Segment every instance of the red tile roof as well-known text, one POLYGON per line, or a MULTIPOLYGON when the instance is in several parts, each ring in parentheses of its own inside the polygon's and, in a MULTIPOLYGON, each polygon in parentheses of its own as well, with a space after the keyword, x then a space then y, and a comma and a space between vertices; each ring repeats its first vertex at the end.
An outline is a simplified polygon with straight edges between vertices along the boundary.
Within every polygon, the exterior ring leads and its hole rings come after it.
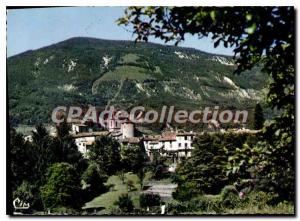
POLYGON ((164 136, 166 137, 162 137, 158 140, 163 141, 176 141, 176 136, 164 136))
POLYGON ((126 138, 122 139, 122 143, 137 144, 140 142, 140 138, 136 137, 129 137, 131 138, 126 138))
POLYGON ((86 132, 80 133, 73 135, 74 138, 87 137, 91 137, 102 136, 106 136, 110 134, 110 132, 106 131, 101 131, 97 132, 86 132))

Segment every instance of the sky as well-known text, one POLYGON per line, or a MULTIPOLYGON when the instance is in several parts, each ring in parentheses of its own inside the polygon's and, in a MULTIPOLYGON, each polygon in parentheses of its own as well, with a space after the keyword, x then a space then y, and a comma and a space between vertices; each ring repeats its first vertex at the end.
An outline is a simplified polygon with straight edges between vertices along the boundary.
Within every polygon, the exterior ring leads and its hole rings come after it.
MULTIPOLYGON (((46 8, 24 9, 7 9, 7 56, 9 57, 23 52, 29 50, 33 50, 74 37, 90 37, 115 40, 134 40, 134 37, 131 31, 126 29, 124 26, 118 26, 115 21, 124 14, 124 7, 62 7, 60 8, 46 8)), ((195 48, 207 52, 226 55, 233 55, 232 49, 221 46, 214 48, 210 38, 206 38, 198 39, 198 36, 186 36, 186 40, 178 45, 178 46, 195 48)), ((149 41, 157 43, 164 44, 161 40, 153 38, 149 41)))

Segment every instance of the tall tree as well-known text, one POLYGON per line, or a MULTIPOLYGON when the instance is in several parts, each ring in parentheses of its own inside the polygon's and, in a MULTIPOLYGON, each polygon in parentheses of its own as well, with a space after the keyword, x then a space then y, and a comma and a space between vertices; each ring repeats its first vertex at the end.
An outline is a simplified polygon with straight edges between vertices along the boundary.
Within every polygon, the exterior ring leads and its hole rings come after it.
POLYGON ((29 142, 25 142, 22 134, 17 133, 15 129, 10 129, 10 152, 11 150, 10 158, 11 162, 9 175, 10 174, 11 175, 12 187, 13 191, 14 190, 25 180, 30 181, 35 175, 33 170, 35 162, 34 157, 33 159, 32 146, 29 142))
POLYGON ((259 139, 250 134, 223 133, 213 134, 205 133, 198 136, 194 143, 194 148, 191 157, 188 159, 176 169, 175 179, 174 181, 179 184, 177 190, 173 197, 180 200, 187 200, 202 193, 209 194, 218 194, 225 185, 232 184, 238 180, 251 178, 249 172, 242 168, 246 162, 245 157, 242 165, 239 160, 237 160, 239 164, 230 166, 234 172, 233 174, 228 174, 228 162, 235 161, 241 154, 244 158, 245 153, 251 154, 245 151, 241 151, 244 143, 254 144, 259 139))
POLYGON ((73 165, 78 169, 83 172, 83 170, 87 167, 83 166, 85 163, 82 155, 78 150, 78 148, 73 138, 70 133, 70 126, 64 121, 60 124, 56 126, 57 135, 53 140, 52 145, 51 143, 56 158, 55 161, 58 162, 65 162, 69 163, 73 165))
POLYGON ((121 151, 122 165, 123 167, 126 171, 130 171, 136 173, 144 166, 144 164, 147 160, 147 155, 143 146, 139 145, 128 145, 130 146, 125 145, 121 147, 121 151))
POLYGON ((41 187, 41 193, 43 202, 46 209, 53 209, 61 207, 72 208, 77 208, 82 203, 80 196, 81 188, 79 176, 73 166, 67 163, 54 163, 48 170, 46 177, 46 181, 45 185, 41 187))
POLYGON ((33 169, 35 174, 34 179, 38 184, 38 185, 42 183, 43 183, 48 166, 56 161, 55 159, 55 155, 53 152, 52 140, 48 132, 45 127, 41 124, 39 124, 38 126, 37 124, 35 131, 32 131, 32 135, 33 143, 32 141, 33 149, 33 157, 35 160, 35 164, 33 169))
POLYGON ((181 183, 184 187, 188 181, 189 182, 195 183, 198 193, 218 194, 221 189, 227 184, 228 180, 224 172, 222 166, 227 159, 224 148, 223 149, 222 137, 208 134, 203 134, 197 138, 195 142, 195 146, 192 154, 192 158, 188 159, 177 171, 183 179, 181 183))
POLYGON ((120 169, 121 165, 120 148, 120 144, 113 138, 106 136, 102 136, 96 140, 93 146, 90 150, 88 154, 89 160, 97 164, 100 169, 106 173, 106 174, 111 175, 115 173, 120 169))
POLYGON ((90 163, 88 167, 84 172, 81 177, 82 180, 85 184, 85 188, 84 188, 87 201, 88 201, 89 198, 90 200, 95 197, 106 191, 106 188, 104 184, 106 182, 107 178, 107 176, 101 170, 98 166, 98 165, 92 162, 93 163, 90 163))
POLYGON ((254 116, 254 129, 262 129, 264 124, 265 119, 264 118, 263 114, 263 110, 260 104, 258 102, 255 107, 254 116))

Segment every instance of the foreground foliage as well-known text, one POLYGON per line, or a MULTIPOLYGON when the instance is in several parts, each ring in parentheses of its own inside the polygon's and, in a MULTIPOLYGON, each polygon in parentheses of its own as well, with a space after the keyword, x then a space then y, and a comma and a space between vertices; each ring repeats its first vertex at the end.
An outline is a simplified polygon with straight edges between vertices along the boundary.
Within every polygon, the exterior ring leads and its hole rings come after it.
MULTIPOLYGON (((130 26, 133 30, 137 41, 147 41, 151 37, 159 38, 166 42, 173 41, 177 44, 185 39, 185 36, 189 34, 213 38, 215 48, 221 43, 226 47, 230 46, 234 48, 235 73, 240 74, 246 70, 250 70, 258 66, 262 66, 262 72, 267 73, 270 78, 266 99, 269 107, 274 110, 280 110, 279 115, 273 118, 272 122, 264 128, 263 144, 264 148, 257 148, 255 152, 259 157, 252 155, 247 160, 257 163, 257 167, 263 167, 257 172, 266 178, 265 186, 270 187, 268 191, 276 191, 282 199, 295 200, 295 151, 294 147, 295 143, 295 9, 291 7, 170 7, 128 7, 123 17, 119 19, 119 24, 130 26), (263 158, 263 165, 257 160, 263 158)), ((244 166, 244 157, 233 167, 233 174, 239 168, 244 166)), ((192 187, 196 181, 188 183, 192 187)))
POLYGON ((240 169, 235 165, 230 165, 230 159, 235 156, 236 152, 240 149, 242 149, 244 143, 252 144, 256 142, 261 135, 257 134, 255 135, 230 133, 208 134, 199 135, 195 141, 194 148, 192 153, 192 157, 188 159, 177 168, 174 180, 179 185, 174 197, 179 200, 186 201, 198 194, 218 194, 225 185, 233 184, 239 180, 246 179, 253 179, 247 166, 247 162, 240 166, 244 168, 244 170, 240 169), (233 174, 227 172, 232 170, 236 173, 233 174))
POLYGON ((81 189, 80 180, 78 175, 75 170, 70 164, 64 163, 54 163, 48 170, 46 177, 47 177, 46 182, 41 188, 41 195, 45 209, 62 208, 60 207, 73 208, 77 208, 83 203, 80 200, 81 189))
POLYGON ((183 202, 179 202, 175 201, 167 204, 167 213, 172 215, 183 214, 205 215, 210 214, 294 214, 294 204, 287 201, 285 201, 278 203, 274 203, 274 199, 277 196, 272 193, 267 193, 260 191, 254 191, 252 192, 242 199, 240 199, 234 188, 229 186, 224 188, 222 192, 218 195, 203 195, 195 197, 189 201, 183 202), (229 187, 230 191, 227 191, 229 187))

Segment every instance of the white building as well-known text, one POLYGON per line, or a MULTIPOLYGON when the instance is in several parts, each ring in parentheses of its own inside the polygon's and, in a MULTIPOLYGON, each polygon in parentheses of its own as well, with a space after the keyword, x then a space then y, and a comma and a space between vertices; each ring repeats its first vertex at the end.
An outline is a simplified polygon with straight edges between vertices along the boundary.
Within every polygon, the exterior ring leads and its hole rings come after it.
POLYGON ((98 132, 92 131, 92 128, 85 124, 75 123, 72 124, 72 133, 79 151, 85 155, 88 151, 95 141, 97 137, 102 136, 110 136, 118 140, 121 144, 126 145, 136 145, 143 144, 145 148, 147 154, 151 161, 152 161, 155 152, 172 159, 173 163, 180 162, 184 158, 191 156, 192 144, 195 136, 195 132, 184 132, 172 131, 165 132, 160 135, 154 136, 135 137, 135 127, 134 123, 127 118, 118 118, 114 115, 110 118, 105 120, 105 131, 98 132))
POLYGON ((184 158, 189 157, 191 156, 192 144, 193 141, 195 136, 195 133, 191 132, 166 132, 161 135, 157 136, 148 136, 143 138, 143 143, 150 160, 153 160, 153 155, 156 151, 157 152, 164 156, 171 157, 173 162, 179 162, 184 158))
POLYGON ((77 146, 79 151, 85 156, 88 151, 94 143, 97 137, 104 136, 108 136, 110 133, 107 131, 101 131, 99 132, 94 132, 80 133, 73 135, 74 140, 75 138, 75 143, 77 146))
POLYGON ((135 126, 133 122, 132 122, 127 118, 116 118, 116 116, 114 115, 109 119, 107 119, 107 128, 106 128, 110 133, 111 131, 111 135, 117 139, 122 140, 120 139, 130 138, 134 137, 135 126))
POLYGON ((89 132, 89 129, 87 125, 80 123, 73 123, 71 126, 71 133, 74 134, 84 133, 89 132))
POLYGON ((134 136, 134 132, 135 128, 133 123, 131 121, 127 120, 121 123, 121 127, 120 130, 122 139, 131 138, 135 137, 134 136))
POLYGON ((125 118, 119 120, 114 116, 111 118, 106 120, 104 129, 107 131, 92 131, 94 130, 87 125, 89 124, 84 124, 77 122, 71 123, 71 133, 74 138, 79 151, 85 156, 89 149, 94 143, 97 137, 110 135, 112 137, 116 139, 120 142, 126 144, 135 144, 139 143, 139 139, 135 139, 134 135, 135 127, 132 122, 125 118))
POLYGON ((28 142, 33 142, 33 139, 32 135, 28 135, 24 137, 24 140, 28 142))

